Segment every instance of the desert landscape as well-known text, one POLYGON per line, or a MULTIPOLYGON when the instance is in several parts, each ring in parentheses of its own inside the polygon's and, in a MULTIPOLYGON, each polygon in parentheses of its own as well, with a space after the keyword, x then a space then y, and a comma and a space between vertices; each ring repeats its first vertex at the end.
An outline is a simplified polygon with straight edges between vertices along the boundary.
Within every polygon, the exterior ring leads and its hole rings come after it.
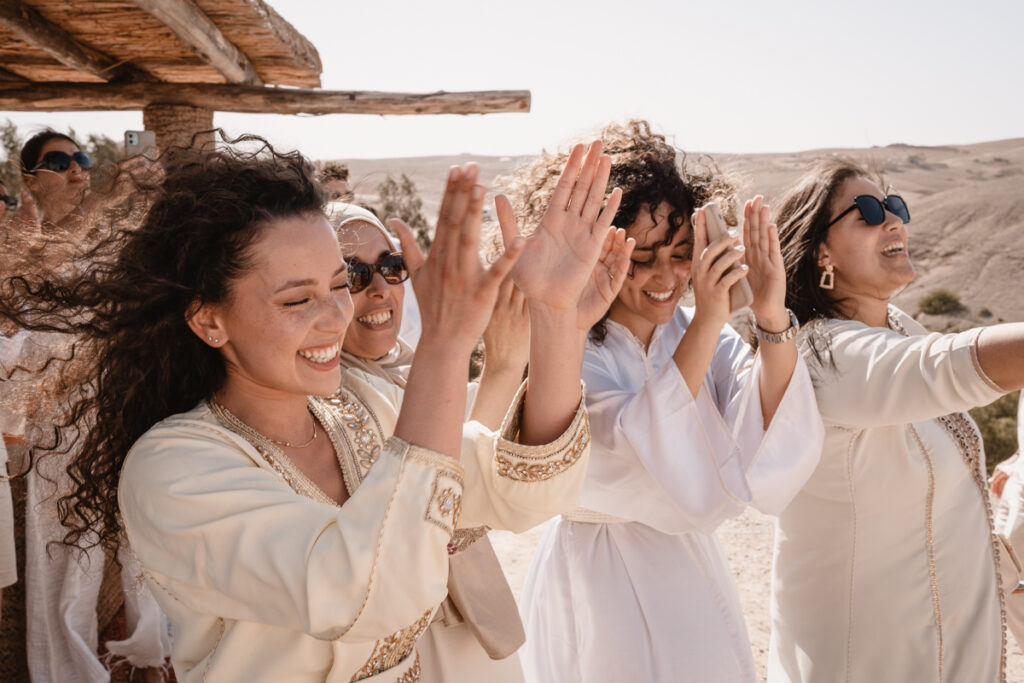
MULTIPOLYGON (((909 247, 919 276, 896 299, 896 303, 932 330, 957 330, 998 321, 1024 321, 1024 138, 966 145, 921 147, 898 144, 866 149, 827 149, 785 154, 735 155, 711 155, 721 168, 742 178, 745 196, 761 193, 771 202, 817 157, 835 154, 849 155, 881 170, 895 192, 906 198, 912 217, 909 247), (947 315, 930 315, 920 312, 919 298, 938 288, 945 288, 960 297, 961 307, 947 315)), ((745 611, 755 661, 764 678, 770 627, 768 608, 774 519, 750 509, 745 514, 724 524, 718 532, 733 569, 745 611)), ((360 203, 375 204, 378 184, 388 174, 410 176, 424 201, 424 213, 431 221, 435 216, 448 167, 474 160, 481 168, 482 182, 501 192, 496 180, 530 159, 525 157, 458 156, 391 159, 348 159, 351 181, 360 203)), ((518 600, 533 552, 546 526, 519 535, 491 531, 491 537, 518 600)), ((1012 635, 1008 635, 1008 681, 1024 681, 1024 655, 1012 635)))

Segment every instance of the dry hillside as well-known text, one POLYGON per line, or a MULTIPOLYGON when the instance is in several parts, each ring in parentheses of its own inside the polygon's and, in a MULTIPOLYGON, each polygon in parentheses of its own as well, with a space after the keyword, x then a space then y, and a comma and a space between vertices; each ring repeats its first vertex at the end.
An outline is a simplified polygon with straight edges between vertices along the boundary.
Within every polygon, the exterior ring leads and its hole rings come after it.
MULTIPOLYGON (((966 310, 950 318, 923 320, 931 329, 959 328, 1000 320, 1024 320, 1024 288, 1020 287, 1024 270, 1024 138, 948 147, 918 147, 898 144, 867 149, 816 150, 798 153, 749 155, 713 155, 722 168, 743 177, 748 194, 763 193, 771 201, 802 172, 816 156, 845 153, 883 169, 887 180, 905 197, 911 210, 910 247, 919 278, 895 299, 899 305, 916 314, 918 299, 925 293, 942 286, 959 294, 966 310), (993 313, 990 318, 979 314, 984 308, 993 313)), ((497 176, 508 174, 526 159, 522 157, 457 156, 367 160, 348 160, 359 201, 375 202, 377 186, 387 172, 408 174, 422 194, 428 219, 434 218, 447 169, 453 164, 473 160, 481 165, 483 183, 492 184, 497 176)))

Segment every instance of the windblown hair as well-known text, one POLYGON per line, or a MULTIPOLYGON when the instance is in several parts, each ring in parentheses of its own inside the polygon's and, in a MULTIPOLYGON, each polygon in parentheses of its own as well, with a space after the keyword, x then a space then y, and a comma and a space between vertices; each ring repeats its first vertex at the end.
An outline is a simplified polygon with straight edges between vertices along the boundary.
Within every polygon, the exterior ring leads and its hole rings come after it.
POLYGON ((32 136, 23 146, 20 155, 21 167, 22 173, 28 173, 39 163, 43 146, 49 141, 53 139, 63 139, 73 144, 77 147, 81 148, 78 142, 68 135, 50 129, 46 129, 32 136))
MULTIPOLYGON (((869 179, 885 186, 879 174, 859 164, 849 157, 835 156, 820 159, 778 200, 775 218, 779 233, 781 250, 787 275, 786 306, 794 312, 802 327, 818 320, 847 317, 840 309, 842 300, 835 298, 819 285, 822 270, 818 267, 818 248, 827 240, 829 232, 828 224, 836 208, 833 204, 836 196, 848 180, 860 178, 869 179)), ((817 331, 817 325, 811 325, 808 331, 812 349, 821 361, 828 350, 828 340, 817 331)))
POLYGON ((347 181, 349 178, 349 169, 346 163, 334 162, 327 162, 322 165, 318 172, 318 178, 320 182, 324 183, 335 180, 347 181))
MULTIPOLYGON (((622 188, 623 196, 613 224, 626 229, 635 223, 641 212, 646 211, 653 217, 659 205, 665 201, 673 208, 669 216, 669 228, 665 238, 654 245, 655 249, 673 243, 679 230, 689 225, 690 217, 695 210, 710 201, 718 202, 728 224, 736 225, 736 183, 721 172, 709 157, 701 157, 695 162, 688 162, 686 154, 668 143, 664 135, 653 132, 649 123, 642 119, 606 125, 599 134, 604 153, 611 157, 612 165, 608 189, 622 188)), ((522 230, 527 234, 536 229, 553 195, 557 180, 568 157, 568 152, 543 155, 521 170, 506 184, 522 230)), ((597 343, 604 342, 607 315, 591 329, 591 338, 597 343)))
POLYGON ((263 139, 247 136, 229 142, 227 148, 168 149, 150 179, 138 180, 136 196, 145 199, 147 211, 129 212, 105 225, 105 234, 77 260, 82 265, 66 276, 43 268, 9 277, 0 284, 0 319, 7 318, 23 329, 73 335, 71 358, 60 361, 63 395, 53 422, 53 440, 38 450, 68 456, 71 491, 58 501, 60 516, 67 530, 63 543, 85 549, 100 544, 116 552, 121 537, 117 491, 121 467, 132 444, 159 420, 190 409, 220 389, 227 374, 221 354, 198 339, 185 322, 203 304, 230 301, 233 282, 251 266, 250 248, 269 221, 323 211, 323 195, 310 163, 297 153, 278 153, 263 139))

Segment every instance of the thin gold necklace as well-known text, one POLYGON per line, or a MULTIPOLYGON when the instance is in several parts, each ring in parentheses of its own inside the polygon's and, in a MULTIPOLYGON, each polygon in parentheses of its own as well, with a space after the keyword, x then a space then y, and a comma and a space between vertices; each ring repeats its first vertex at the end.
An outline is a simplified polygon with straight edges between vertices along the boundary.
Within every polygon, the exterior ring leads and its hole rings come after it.
POLYGON ((251 426, 243 421, 232 413, 221 403, 214 397, 211 402, 216 406, 230 424, 237 428, 241 433, 253 435, 266 440, 276 445, 290 448, 301 449, 310 446, 317 437, 317 421, 307 403, 307 411, 310 415, 312 420, 313 426, 312 436, 304 443, 300 444, 293 444, 287 441, 279 441, 271 438, 261 433, 251 426))

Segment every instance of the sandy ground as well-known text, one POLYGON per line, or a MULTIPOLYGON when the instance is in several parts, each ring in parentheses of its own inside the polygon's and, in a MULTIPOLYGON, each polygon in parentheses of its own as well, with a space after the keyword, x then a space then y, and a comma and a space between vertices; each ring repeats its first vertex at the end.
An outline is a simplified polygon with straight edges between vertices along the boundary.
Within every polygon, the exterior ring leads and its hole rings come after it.
MULTIPOLYGON (((758 668, 760 680, 764 680, 770 629, 768 606, 774 519, 753 510, 748 510, 744 515, 726 522, 719 530, 719 537, 735 573, 736 581, 743 605, 752 646, 753 656, 758 668)), ((546 525, 542 525, 520 535, 498 531, 490 531, 490 536, 517 600, 519 599, 528 566, 546 525)), ((1008 637, 1008 660, 1007 681, 1011 683, 1024 683, 1024 654, 1010 633, 1008 637)))

